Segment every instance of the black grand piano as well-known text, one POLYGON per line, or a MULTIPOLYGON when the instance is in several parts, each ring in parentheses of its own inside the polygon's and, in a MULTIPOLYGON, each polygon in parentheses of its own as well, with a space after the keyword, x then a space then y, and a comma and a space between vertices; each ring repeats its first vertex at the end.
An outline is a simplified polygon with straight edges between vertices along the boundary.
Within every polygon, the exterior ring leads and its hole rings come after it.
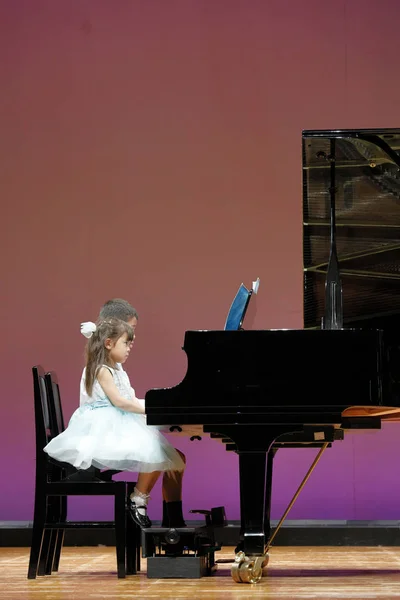
POLYGON ((182 382, 171 388, 149 390, 146 395, 147 422, 151 425, 199 425, 204 434, 222 438, 228 450, 238 452, 240 475, 241 532, 231 576, 238 582, 258 582, 268 561, 268 550, 288 511, 325 449, 351 429, 378 429, 383 420, 400 420, 400 129, 365 130, 303 131, 303 214, 304 330, 247 330, 241 325, 235 330, 207 331, 186 331, 183 348, 187 355, 188 369, 182 382), (273 534, 269 531, 273 457, 281 446, 313 446, 319 448, 317 456, 273 534))

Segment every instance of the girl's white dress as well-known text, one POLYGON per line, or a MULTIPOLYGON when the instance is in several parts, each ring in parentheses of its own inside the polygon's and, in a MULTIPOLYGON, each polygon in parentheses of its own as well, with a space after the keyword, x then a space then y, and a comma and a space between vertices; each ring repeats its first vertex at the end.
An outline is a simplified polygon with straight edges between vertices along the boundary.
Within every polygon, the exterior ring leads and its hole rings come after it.
MULTIPOLYGON (((92 396, 88 398, 89 402, 79 408, 74 412, 66 429, 47 444, 44 449, 54 459, 71 464, 78 469, 86 469, 92 466, 101 469, 114 469, 137 472, 170 471, 182 471, 186 467, 179 454, 157 428, 147 425, 145 415, 124 411, 114 406, 104 392, 98 381, 94 381, 92 396)), ((121 395, 127 399, 131 399, 134 393, 127 374, 123 369, 107 367, 110 371, 121 395)))

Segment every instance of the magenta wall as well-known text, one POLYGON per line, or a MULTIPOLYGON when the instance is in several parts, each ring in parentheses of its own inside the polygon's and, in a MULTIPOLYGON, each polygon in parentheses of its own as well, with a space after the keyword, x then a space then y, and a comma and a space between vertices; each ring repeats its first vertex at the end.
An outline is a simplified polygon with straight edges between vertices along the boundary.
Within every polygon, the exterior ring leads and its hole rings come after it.
MULTIPOLYGON (((0 0, 0 176, 2 210, 1 407, 0 433, 1 467, 0 521, 32 519, 35 463, 31 366, 38 363, 59 373, 67 418, 77 405, 84 341, 78 332, 81 320, 95 319, 101 303, 113 295, 128 298, 140 312, 137 341, 127 369, 140 397, 150 388, 176 385, 183 377, 187 363, 181 347, 186 329, 221 329, 230 300, 239 283, 261 277, 256 329, 302 327, 301 130, 311 128, 399 127, 400 80, 397 76, 400 49, 398 0, 348 0, 327 3, 319 0, 78 0, 0 0)), ((300 519, 399 519, 398 428, 393 424, 374 434, 351 436, 328 451, 289 517, 300 519)), ((184 491, 186 509, 225 504, 230 520, 239 517, 237 459, 209 440, 200 444, 180 442, 189 459, 184 491)), ((278 517, 314 455, 313 450, 279 452, 276 461, 273 518, 278 517)), ((101 516, 111 509, 97 501, 94 508, 85 503, 82 512, 101 516)), ((160 488, 154 490, 151 517, 160 517, 160 488)))

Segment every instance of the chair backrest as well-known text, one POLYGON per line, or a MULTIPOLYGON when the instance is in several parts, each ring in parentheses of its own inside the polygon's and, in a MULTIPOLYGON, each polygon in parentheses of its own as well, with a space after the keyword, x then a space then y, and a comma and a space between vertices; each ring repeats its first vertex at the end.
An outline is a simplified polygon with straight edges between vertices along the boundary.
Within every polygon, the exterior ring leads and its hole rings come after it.
POLYGON ((55 432, 52 426, 49 407, 48 398, 45 380, 45 374, 43 369, 40 365, 36 365, 32 369, 33 378, 34 396, 35 433, 36 443, 36 464, 37 476, 40 471, 43 475, 46 471, 47 459, 47 455, 43 450, 44 446, 54 437, 55 432))
POLYGON ((57 435, 65 430, 59 385, 57 375, 53 370, 45 374, 45 381, 48 400, 49 412, 52 433, 57 435))
POLYGON ((34 404, 35 426, 37 445, 40 447, 46 445, 51 438, 51 429, 50 416, 46 386, 44 369, 39 365, 37 365, 32 368, 34 392, 34 404))

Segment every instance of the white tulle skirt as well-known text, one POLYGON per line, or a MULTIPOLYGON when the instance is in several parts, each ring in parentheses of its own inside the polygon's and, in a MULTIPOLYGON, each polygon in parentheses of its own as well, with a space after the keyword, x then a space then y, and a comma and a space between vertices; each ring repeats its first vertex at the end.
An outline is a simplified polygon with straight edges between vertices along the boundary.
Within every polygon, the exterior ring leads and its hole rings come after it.
POLYGON ((101 469, 114 469, 137 472, 170 471, 184 471, 185 465, 180 455, 156 427, 148 426, 144 415, 126 412, 112 406, 103 406, 99 408, 94 408, 89 405, 84 405, 76 410, 72 416, 66 430, 49 442, 44 449, 50 456, 59 461, 66 462, 79 469, 86 469, 92 466, 101 469))

